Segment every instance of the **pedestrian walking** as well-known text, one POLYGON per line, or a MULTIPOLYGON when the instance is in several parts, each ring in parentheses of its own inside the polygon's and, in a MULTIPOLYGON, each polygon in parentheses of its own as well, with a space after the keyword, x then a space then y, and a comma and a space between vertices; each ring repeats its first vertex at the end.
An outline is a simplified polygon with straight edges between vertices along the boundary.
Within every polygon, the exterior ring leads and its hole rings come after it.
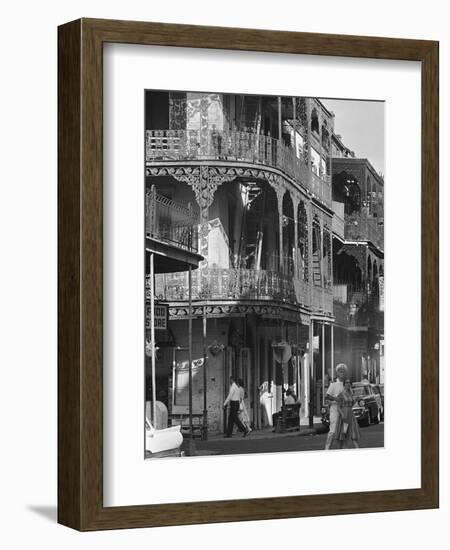
POLYGON ((245 400, 245 390, 242 379, 238 379, 237 383, 239 387, 240 391, 240 400, 239 413, 239 417, 242 423, 248 432, 248 433, 252 431, 251 426, 250 419, 246 405, 245 400))
POLYGON ((229 406, 229 412, 228 419, 227 432, 225 437, 230 438, 232 437, 233 429, 235 423, 240 431, 244 432, 244 438, 249 432, 243 424, 239 418, 239 411, 241 392, 233 377, 230 377, 230 388, 229 393, 224 403, 224 407, 229 406))
POLYGON ((349 448, 351 446, 358 449, 359 445, 360 433, 358 423, 353 412, 353 396, 351 380, 347 378, 344 382, 344 390, 338 397, 339 417, 336 429, 336 439, 339 445, 339 448, 349 448))
POLYGON ((329 416, 330 422, 329 431, 325 446, 325 450, 329 450, 331 447, 335 439, 337 424, 339 417, 339 395, 343 392, 344 388, 343 383, 347 373, 347 365, 341 363, 336 366, 337 381, 331 383, 326 393, 325 400, 329 402, 329 416))

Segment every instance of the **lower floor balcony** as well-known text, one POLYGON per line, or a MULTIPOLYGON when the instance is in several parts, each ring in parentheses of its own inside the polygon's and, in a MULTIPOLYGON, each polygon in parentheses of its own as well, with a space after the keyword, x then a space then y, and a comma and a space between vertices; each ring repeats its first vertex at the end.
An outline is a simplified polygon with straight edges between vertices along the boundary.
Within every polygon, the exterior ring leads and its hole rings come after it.
POLYGON ((333 309, 336 324, 349 329, 355 329, 363 327, 369 328, 383 332, 384 328, 384 313, 380 308, 377 300, 361 293, 361 298, 358 300, 354 299, 345 303, 334 298, 333 309))
POLYGON ((353 214, 345 217, 345 239, 351 241, 370 241, 381 250, 384 250, 384 229, 383 222, 377 218, 368 217, 363 215, 353 214))
MULTIPOLYGON (((215 301, 219 300, 236 301, 242 300, 269 301, 275 301, 309 308, 313 311, 320 312, 333 313, 333 298, 331 289, 313 286, 304 281, 296 279, 275 271, 247 269, 203 268, 192 273, 192 300, 208 300, 215 301)), ((169 302, 188 301, 188 272, 181 273, 159 274, 156 280, 156 299, 169 302)))

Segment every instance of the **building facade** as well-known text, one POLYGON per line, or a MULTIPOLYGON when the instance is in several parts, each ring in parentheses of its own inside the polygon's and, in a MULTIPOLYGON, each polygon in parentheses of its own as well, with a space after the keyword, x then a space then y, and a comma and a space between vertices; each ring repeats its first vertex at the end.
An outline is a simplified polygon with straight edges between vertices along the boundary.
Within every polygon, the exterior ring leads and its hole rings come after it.
POLYGON ((333 217, 333 275, 335 327, 334 336, 334 350, 336 361, 343 362, 350 366, 350 376, 355 380, 367 379, 372 383, 384 383, 384 180, 367 159, 355 158, 354 153, 344 146, 339 136, 333 136, 332 181, 333 217))
MULTIPOLYGON (((168 332, 168 305, 155 302, 155 283, 158 276, 163 273, 191 272, 199 267, 199 262, 204 259, 198 252, 198 212, 189 205, 180 204, 156 192, 156 187, 146 188, 145 203, 145 261, 146 277, 145 281, 146 321, 145 325, 146 337, 145 362, 146 390, 146 419, 151 422, 155 428, 166 427, 167 419, 162 420, 157 414, 157 400, 158 374, 156 370, 156 358, 158 351, 158 334, 168 332)), ((188 339, 188 355, 192 356, 192 339, 188 339)), ((188 281, 188 295, 192 286, 188 281)))
MULTIPOLYGON (((334 239, 332 180, 332 150, 334 118, 321 102, 315 98, 250 96, 208 93, 160 92, 147 91, 146 96, 145 141, 145 174, 147 191, 199 210, 198 249, 203 259, 192 276, 192 407, 195 414, 207 416, 206 423, 210 432, 221 432, 224 426, 223 402, 228 391, 230 375, 243 380, 247 398, 247 407, 255 430, 272 425, 272 414, 282 407, 285 388, 293 389, 301 403, 301 416, 309 417, 320 412, 325 388, 333 374, 333 328, 334 324, 333 285, 334 239)), ((166 404, 170 415, 186 409, 188 400, 188 272, 156 274, 156 302, 168 305, 169 317, 167 330, 156 333, 157 398, 166 404)))

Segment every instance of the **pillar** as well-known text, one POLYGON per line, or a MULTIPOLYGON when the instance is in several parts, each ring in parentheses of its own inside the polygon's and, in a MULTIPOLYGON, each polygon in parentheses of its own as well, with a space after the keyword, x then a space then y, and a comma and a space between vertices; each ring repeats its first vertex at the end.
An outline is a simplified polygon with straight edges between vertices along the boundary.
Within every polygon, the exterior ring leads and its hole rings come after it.
POLYGON ((280 273, 284 273, 284 265, 283 242, 283 198, 285 190, 281 187, 280 182, 277 191, 277 198, 279 218, 279 269, 280 273))
POLYGON ((294 214, 294 252, 295 250, 294 259, 294 268, 295 278, 300 279, 299 275, 298 252, 298 210, 299 200, 297 196, 292 196, 293 210, 294 214))

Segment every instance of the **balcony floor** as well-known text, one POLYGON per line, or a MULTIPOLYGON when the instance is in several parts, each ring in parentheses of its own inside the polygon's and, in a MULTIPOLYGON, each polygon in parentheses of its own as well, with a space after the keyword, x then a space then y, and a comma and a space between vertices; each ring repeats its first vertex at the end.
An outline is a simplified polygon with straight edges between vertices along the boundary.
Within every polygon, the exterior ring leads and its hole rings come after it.
POLYGON ((182 272, 188 270, 189 266, 196 270, 203 259, 201 255, 184 249, 171 244, 146 237, 146 253, 155 253, 155 262, 154 260, 155 273, 167 273, 182 272))

